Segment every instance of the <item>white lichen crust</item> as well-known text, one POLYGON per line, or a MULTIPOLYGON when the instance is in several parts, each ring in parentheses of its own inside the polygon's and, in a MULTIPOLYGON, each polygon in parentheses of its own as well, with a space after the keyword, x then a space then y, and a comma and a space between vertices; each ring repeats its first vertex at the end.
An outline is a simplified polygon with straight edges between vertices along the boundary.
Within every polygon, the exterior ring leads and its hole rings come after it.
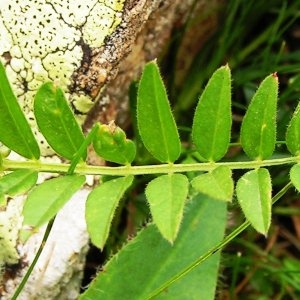
MULTIPOLYGON (((50 300, 54 299, 61 300, 73 300, 78 299, 79 289, 81 283, 86 253, 88 249, 88 237, 84 215, 86 198, 90 191, 88 188, 84 188, 75 194, 57 215, 52 229, 39 260, 18 300, 26 300, 37 299, 50 300)), ((27 243, 18 249, 19 253, 5 252, 0 250, 0 259, 5 258, 7 264, 11 264, 16 263, 19 255, 27 266, 32 262, 40 244, 44 233, 45 227, 43 227, 27 241, 27 243), (10 260, 8 260, 7 254, 10 254, 10 260), (5 253, 6 257, 2 257, 5 253)), ((9 214, 3 214, 3 217, 11 217, 5 222, 10 224, 4 231, 14 231, 14 236, 9 238, 16 247, 17 234, 22 222, 20 214, 24 197, 19 197, 10 201, 9 214), (16 222, 11 222, 13 217, 16 222), (13 223, 16 228, 11 228, 13 223)), ((6 279, 4 283, 4 291, 0 292, 0 298, 4 300, 9 300, 25 274, 28 268, 18 269, 18 277, 10 279, 6 279)), ((0 226, 4 223, 0 213, 0 226)))
POLYGON ((18 197, 13 200, 14 201, 9 201, 4 211, 3 206, 0 212, 0 269, 6 264, 10 265, 18 263, 19 255, 16 248, 18 239, 19 231, 22 226, 22 218, 20 218, 22 207, 23 202, 22 198, 18 197))
POLYGON ((71 0, 67 1, 55 0, 1 0, 0 5, 0 59, 4 63, 10 82, 23 110, 30 121, 36 135, 42 140, 36 128, 32 111, 32 102, 36 91, 43 82, 53 81, 63 88, 69 100, 78 114, 86 114, 93 105, 93 98, 83 91, 72 90, 74 72, 88 62, 93 49, 101 47, 105 41, 116 29, 122 19, 122 11, 125 0, 71 0))

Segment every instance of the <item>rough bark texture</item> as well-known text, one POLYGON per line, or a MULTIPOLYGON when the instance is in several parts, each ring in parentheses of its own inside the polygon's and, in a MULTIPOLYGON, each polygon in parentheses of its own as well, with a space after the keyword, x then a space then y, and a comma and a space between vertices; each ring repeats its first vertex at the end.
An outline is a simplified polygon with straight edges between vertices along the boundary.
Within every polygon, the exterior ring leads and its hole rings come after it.
MULTIPOLYGON (((96 119, 105 122, 116 119, 123 124, 127 118, 128 88, 132 80, 137 79, 145 62, 158 57, 166 47, 173 31, 180 30, 190 15, 194 22, 190 29, 185 36, 180 52, 179 67, 183 78, 193 56, 200 48, 207 37, 216 28, 217 10, 222 1, 197 1, 189 0, 185 1, 157 0, 150 1, 142 0, 128 0, 125 4, 121 22, 116 31, 106 39, 105 43, 102 47, 93 49, 88 64, 82 64, 74 75, 73 80, 72 90, 79 93, 85 93, 98 101, 86 120, 85 125, 87 130, 96 119)), ((84 201, 90 189, 87 188, 75 195, 71 201, 57 217, 52 235, 45 247, 43 256, 34 270, 32 276, 19 299, 77 299, 88 243, 84 217, 84 201)), ((17 245, 19 261, 12 272, 12 265, 4 271, 4 283, 0 291, 0 299, 9 299, 32 260, 43 234, 43 229, 41 232, 32 237, 26 245, 17 245)), ((20 211, 24 200, 14 199, 9 201, 18 201, 20 207, 14 211, 15 225, 20 221, 20 211)), ((91 156, 90 161, 95 164, 100 162, 91 156)), ((5 218, 5 210, 1 216, 5 218)), ((5 261, 6 266, 9 261, 5 261)))
MULTIPOLYGON (((130 83, 134 80, 138 80, 141 71, 145 63, 158 57, 167 49, 173 34, 176 35, 185 25, 188 19, 190 23, 184 34, 177 58, 177 70, 180 74, 177 79, 177 84, 180 85, 194 57, 217 27, 218 23, 218 15, 223 4, 223 0, 213 0, 209 2, 205 0, 197 1, 192 0, 182 1, 177 0, 173 1, 168 0, 166 1, 153 1, 155 8, 147 19, 145 22, 144 11, 140 16, 138 29, 130 27, 129 32, 133 32, 136 34, 130 34, 130 43, 126 39, 126 51, 119 56, 120 59, 111 59, 109 69, 113 68, 112 72, 106 78, 108 83, 105 87, 104 91, 98 96, 100 99, 95 106, 86 122, 87 128, 97 119, 103 122, 118 119, 121 124, 128 114, 124 113, 128 110, 128 91, 130 83)), ((119 33, 117 32, 112 38, 118 45, 119 33)), ((103 53, 96 58, 96 63, 103 60, 102 56, 107 54, 103 53)), ((93 90, 93 83, 97 86, 95 82, 91 82, 88 89, 93 90)), ((82 79, 88 81, 89 77, 94 75, 88 75, 82 79)), ((99 92, 99 85, 95 89, 99 92)), ((106 73, 105 69, 101 73, 106 73)), ((117 53, 114 57, 118 57, 117 53)))

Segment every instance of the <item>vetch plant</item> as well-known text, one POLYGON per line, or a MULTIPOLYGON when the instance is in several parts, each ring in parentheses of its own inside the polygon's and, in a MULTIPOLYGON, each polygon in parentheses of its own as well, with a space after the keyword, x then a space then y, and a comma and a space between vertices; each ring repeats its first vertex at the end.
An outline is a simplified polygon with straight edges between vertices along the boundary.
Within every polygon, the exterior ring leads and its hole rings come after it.
POLYGON ((300 147, 299 106, 295 112, 286 133, 286 145, 291 154, 280 158, 272 157, 276 143, 276 111, 278 92, 278 79, 276 74, 271 74, 264 79, 253 97, 242 123, 240 135, 241 145, 249 160, 243 161, 222 161, 230 146, 232 117, 231 108, 231 73, 228 65, 221 67, 213 74, 200 97, 194 116, 191 134, 194 146, 192 150, 200 160, 193 163, 183 163, 180 137, 156 62, 150 62, 145 67, 139 84, 137 98, 137 127, 144 146, 159 163, 152 165, 133 165, 139 154, 133 141, 128 139, 124 131, 113 123, 107 124, 95 124, 90 133, 85 136, 78 125, 61 89, 52 83, 43 84, 34 99, 34 113, 40 131, 54 151, 67 162, 59 164, 41 162, 39 147, 8 83, 2 64, 0 68, 0 140, 6 147, 24 157, 26 161, 17 161, 1 156, 1 167, 4 175, 0 178, 1 206, 4 210, 7 204, 4 197, 29 192, 23 209, 24 229, 19 233, 23 242, 40 226, 51 221, 62 207, 85 182, 85 175, 109 175, 112 179, 102 182, 91 191, 86 202, 86 219, 88 231, 93 244, 101 249, 105 246, 116 209, 121 199, 132 186, 136 175, 156 175, 148 183, 145 189, 145 195, 150 207, 151 223, 144 228, 103 266, 102 270, 79 299, 151 299, 155 297, 171 299, 214 299, 221 249, 250 225, 261 234, 267 235, 271 224, 272 206, 293 185, 300 191, 300 168, 299 159, 300 147), (226 205, 236 197, 247 220, 224 238, 226 223, 226 205), (288 165, 293 164, 285 187, 272 197, 272 182, 268 167, 276 165, 288 165), (91 166, 86 163, 87 147, 92 144, 97 154, 105 160, 122 166, 91 166), (60 176, 36 185, 38 172, 60 173, 60 176), (232 171, 237 169, 246 171, 237 181, 235 191, 232 171))

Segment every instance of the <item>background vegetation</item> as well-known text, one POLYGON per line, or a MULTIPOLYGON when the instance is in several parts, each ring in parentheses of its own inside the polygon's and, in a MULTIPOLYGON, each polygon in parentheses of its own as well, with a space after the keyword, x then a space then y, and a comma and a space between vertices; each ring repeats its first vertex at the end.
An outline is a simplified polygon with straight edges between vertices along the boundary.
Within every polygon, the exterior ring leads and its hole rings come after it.
MULTIPOLYGON (((251 98, 261 80, 271 73, 277 72, 280 84, 280 96, 278 106, 277 140, 284 140, 287 125, 300 97, 300 19, 300 1, 244 1, 230 0, 220 14, 221 21, 217 30, 195 57, 190 69, 180 84, 175 84, 177 75, 179 71, 176 67, 177 55, 184 32, 176 33, 164 57, 160 58, 160 63, 163 67, 163 75, 174 110, 181 137, 185 140, 186 145, 190 145, 189 135, 192 124, 192 117, 199 95, 208 79, 219 66, 228 63, 232 71, 233 85, 233 109, 234 119, 231 142, 238 142, 241 121, 251 98)), ((222 256, 222 267, 219 280, 218 299, 299 299, 300 295, 300 204, 299 196, 291 189, 273 208, 273 216, 271 228, 266 238, 249 228, 224 250, 222 256)), ((137 182, 135 187, 119 207, 114 221, 113 231, 102 254, 95 249, 91 250, 86 271, 87 279, 96 267, 103 262, 125 242, 128 236, 134 235, 137 229, 146 222, 149 212, 143 193, 145 183, 149 181, 148 177, 142 176, 137 182)), ((273 194, 279 191, 287 181, 289 169, 281 167, 271 167, 273 194)), ((228 231, 243 220, 243 216, 235 200, 229 207, 230 217, 228 224, 228 231)), ((227 159, 240 161, 246 159, 242 149, 238 144, 227 155, 227 159)), ((285 144, 278 144, 274 156, 279 157, 287 153, 285 144)), ((145 154, 139 163, 147 162, 150 158, 145 154)), ((237 179, 242 174, 235 171, 234 175, 237 179)))
MULTIPOLYGON (((231 68, 233 80, 233 104, 234 120, 232 136, 237 138, 231 142, 238 142, 240 123, 250 99, 262 78, 271 73, 278 72, 280 87, 277 126, 277 140, 284 140, 285 130, 292 113, 299 101, 300 83, 300 1, 244 1, 230 0, 226 6, 225 11, 221 13, 221 22, 218 30, 199 53, 196 57, 182 87, 178 90, 173 90, 171 79, 169 89, 177 109, 177 123, 183 127, 190 127, 190 111, 194 110, 196 95, 216 67, 227 62, 231 68)), ((271 229, 267 238, 256 233, 250 228, 237 238, 230 246, 223 250, 223 272, 220 278, 219 293, 220 299, 298 299, 300 295, 300 204, 299 196, 291 191, 274 207, 271 229)), ((288 170, 274 166, 271 170, 274 194, 281 188, 288 177, 288 170)), ((231 216, 229 225, 241 221, 242 215, 234 203, 230 206, 231 216)), ((233 159, 242 160, 244 155, 239 146, 227 154, 233 159)), ((285 145, 278 145, 274 156, 279 156, 286 153, 285 145)))
MULTIPOLYGON (((91 248, 86 265, 84 287, 100 267, 104 269, 80 299, 98 299, 103 295, 109 299, 151 299, 159 294, 158 298, 177 299, 211 299, 214 294, 215 280, 218 268, 219 249, 226 245, 223 250, 216 298, 221 299, 300 299, 300 206, 298 194, 291 188, 288 162, 299 162, 300 142, 298 126, 300 116, 298 108, 289 139, 286 136, 286 128, 299 101, 299 24, 300 1, 272 1, 272 5, 261 1, 232 1, 220 6, 220 23, 215 33, 192 59, 189 69, 184 74, 180 67, 182 41, 196 17, 192 14, 182 31, 176 32, 159 60, 180 134, 180 140, 155 63, 147 64, 139 85, 133 82, 130 97, 132 124, 128 131, 135 143, 126 139, 124 132, 113 123, 96 125, 85 138, 72 113, 61 90, 46 82, 34 98, 34 112, 40 130, 56 153, 70 161, 70 165, 57 165, 66 176, 51 179, 36 187, 30 192, 23 209, 24 223, 35 228, 48 221, 47 235, 55 215, 72 194, 82 186, 91 169, 80 160, 86 158, 86 147, 92 142, 96 153, 107 161, 109 165, 124 164, 123 168, 98 167, 99 174, 111 174, 101 178, 101 184, 93 189, 87 200, 86 219, 91 240, 98 248, 91 248), (228 204, 227 237, 221 242, 225 225, 225 202, 212 200, 231 200, 233 188, 230 169, 223 165, 209 173, 201 174, 201 164, 197 164, 194 173, 187 169, 178 169, 186 175, 172 173, 183 164, 187 168, 191 162, 208 161, 205 171, 211 170, 219 160, 242 163, 232 173, 237 186, 233 201, 228 204), (271 184, 268 170, 261 168, 246 173, 243 168, 249 158, 253 159, 252 168, 261 167, 260 162, 272 154, 272 159, 284 157, 279 167, 270 161, 266 165, 271 174, 273 201, 280 199, 274 206, 272 224, 270 230, 271 184), (262 135, 266 126, 271 134, 268 139, 259 138, 260 148, 253 142, 251 129, 256 128, 262 135), (224 156, 228 147, 231 122, 230 107, 230 83, 233 77, 233 122, 229 152, 224 156), (261 213, 250 206, 248 213, 243 204, 254 196, 257 204, 265 207, 261 213), (277 110, 277 137, 275 152, 275 119, 277 88, 277 75, 280 83, 280 97, 277 110), (249 103, 264 77, 262 92, 257 97, 250 114, 249 103), (176 239, 185 200, 195 197, 195 201, 188 201, 180 231, 176 239), (240 206, 253 226, 261 233, 269 232, 267 236, 260 234, 246 224, 240 206), (204 258, 208 258, 199 268, 184 270, 192 261, 194 267, 204 258), (207 128, 214 133, 216 123, 221 134, 214 135, 213 140, 206 133, 207 128), (167 279, 174 276, 181 279, 170 287, 167 279), (223 195, 216 195, 214 189, 224 184, 223 195), (146 166, 168 162, 163 167, 151 166, 151 172, 146 172, 146 166), (144 226, 151 220, 149 208, 155 224, 144 226), (203 89, 216 68, 215 72, 203 94, 203 89), (218 119, 215 109, 224 118, 218 119), (249 190, 245 189, 246 182, 251 184, 249 190), (217 185, 209 185, 212 178, 217 185), (189 189, 189 180, 195 190, 189 189), (169 174, 156 177, 160 172, 169 174), (196 105, 201 93, 200 105, 196 105), (263 100, 269 106, 261 106, 263 100), (294 156, 289 161, 290 152, 294 156), (128 176, 113 178, 124 174, 128 176)), ((13 196, 32 188, 37 178, 36 161, 40 156, 39 148, 5 78, 4 69, 0 65, 0 75, 3 87, 0 91, 2 111, 1 141, 29 160, 26 170, 19 170, 20 163, 1 157, 2 169, 16 171, 1 178, 1 193, 13 196), (21 179, 21 190, 10 189, 16 179, 21 179)), ((299 164, 292 168, 294 186, 299 190, 299 164)), ((5 198, 1 197, 2 205, 6 205, 5 198)))

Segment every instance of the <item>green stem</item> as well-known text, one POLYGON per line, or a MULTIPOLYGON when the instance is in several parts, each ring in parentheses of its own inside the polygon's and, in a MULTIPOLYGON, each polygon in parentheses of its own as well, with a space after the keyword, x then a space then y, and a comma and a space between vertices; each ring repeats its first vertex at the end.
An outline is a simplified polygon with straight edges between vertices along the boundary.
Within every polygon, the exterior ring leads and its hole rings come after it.
MULTIPOLYGON (((253 169, 261 167, 281 165, 300 163, 300 157, 285 157, 283 158, 278 158, 260 161, 229 162, 205 163, 183 164, 166 164, 142 166, 122 166, 118 167, 98 166, 93 166, 85 164, 80 164, 76 166, 74 173, 89 175, 100 175, 123 176, 134 175, 157 174, 177 173, 199 171, 210 171, 219 166, 226 166, 232 169, 253 169)), ((39 172, 58 173, 68 173, 71 164, 55 163, 46 163, 39 161, 32 160, 24 161, 14 161, 6 159, 3 159, 2 164, 2 170, 32 169, 39 172)))
POLYGON ((91 144, 94 137, 99 127, 98 123, 96 123, 93 127, 91 131, 90 131, 82 144, 72 160, 67 172, 68 175, 74 173, 76 167, 81 160, 84 154, 87 150, 88 146, 91 144))
POLYGON ((48 238, 54 222, 54 217, 48 224, 45 231, 42 241, 36 254, 33 260, 26 273, 21 282, 18 286, 11 300, 16 300, 23 289, 37 262, 40 256, 48 238))
MULTIPOLYGON (((245 221, 231 233, 223 239, 220 243, 216 245, 204 254, 202 255, 185 269, 179 273, 178 273, 155 290, 145 299, 149 300, 155 297, 171 285, 186 275, 202 263, 212 255, 221 250, 230 242, 250 225, 250 221, 245 221)), ((289 182, 273 197, 272 202, 273 204, 277 202, 287 191, 287 190, 293 186, 291 182, 289 182)))

